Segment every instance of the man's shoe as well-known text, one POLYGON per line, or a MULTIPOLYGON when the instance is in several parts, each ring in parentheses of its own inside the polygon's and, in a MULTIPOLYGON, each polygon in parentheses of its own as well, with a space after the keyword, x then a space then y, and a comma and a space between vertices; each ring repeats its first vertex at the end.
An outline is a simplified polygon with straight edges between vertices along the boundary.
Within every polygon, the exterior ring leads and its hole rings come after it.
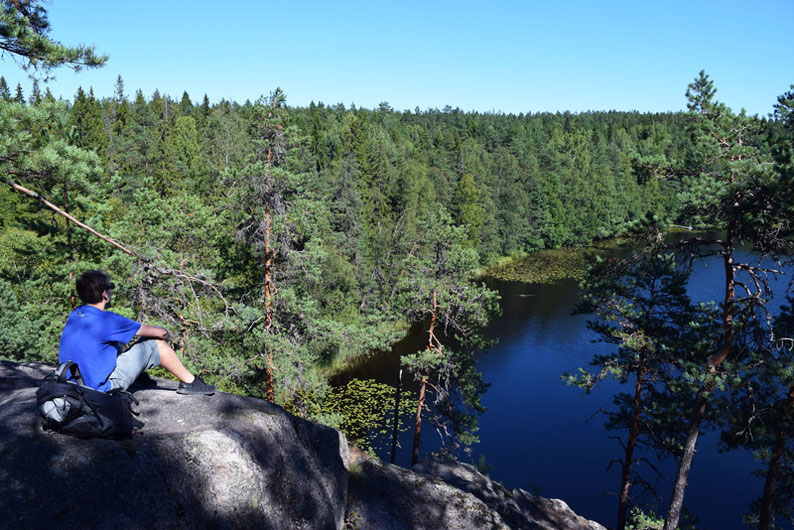
POLYGON ((180 382, 177 390, 175 391, 179 394, 193 394, 212 395, 216 391, 215 386, 207 384, 199 376, 195 376, 194 381, 191 383, 180 382))

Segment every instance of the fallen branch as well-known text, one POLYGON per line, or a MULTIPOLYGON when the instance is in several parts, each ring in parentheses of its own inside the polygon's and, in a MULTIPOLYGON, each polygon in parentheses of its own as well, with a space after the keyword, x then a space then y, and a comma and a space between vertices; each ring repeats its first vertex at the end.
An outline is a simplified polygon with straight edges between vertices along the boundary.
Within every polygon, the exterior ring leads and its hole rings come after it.
POLYGON ((81 222, 37 193, 14 182, 5 180, 5 182, 12 188, 39 201, 52 210, 68 219, 75 224, 80 227, 112 245, 127 254, 140 259, 147 260, 137 253, 125 247, 116 241, 100 233, 91 227, 81 222))
POLYGON ((192 291, 193 288, 191 282, 197 282, 212 290, 223 302, 225 306, 225 315, 224 322, 229 316, 230 305, 223 295, 218 287, 206 280, 187 274, 182 271, 160 266, 154 263, 149 259, 126 247, 115 240, 101 233, 84 223, 83 223, 65 211, 49 201, 36 192, 7 179, 2 180, 13 189, 37 200, 55 212, 72 222, 77 226, 87 231, 125 253, 138 259, 150 266, 156 273, 173 276, 187 281, 192 291))

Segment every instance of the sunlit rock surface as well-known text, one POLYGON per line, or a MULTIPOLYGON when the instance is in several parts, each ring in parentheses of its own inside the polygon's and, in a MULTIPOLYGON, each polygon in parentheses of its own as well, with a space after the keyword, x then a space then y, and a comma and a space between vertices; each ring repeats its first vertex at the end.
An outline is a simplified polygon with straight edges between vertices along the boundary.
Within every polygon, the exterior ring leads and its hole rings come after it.
POLYGON ((413 467, 414 471, 428 475, 441 480, 463 491, 469 492, 482 501, 492 510, 498 513, 510 527, 524 529, 575 530, 607 530, 604 526, 576 515, 564 501, 557 499, 549 499, 534 495, 522 489, 509 490, 479 472, 471 465, 449 460, 436 455, 432 455, 413 467))
POLYGON ((355 457, 350 467, 350 483, 347 520, 354 528, 403 529, 506 529, 510 528, 503 518, 475 496, 452 486, 436 478, 383 462, 353 450, 355 457))

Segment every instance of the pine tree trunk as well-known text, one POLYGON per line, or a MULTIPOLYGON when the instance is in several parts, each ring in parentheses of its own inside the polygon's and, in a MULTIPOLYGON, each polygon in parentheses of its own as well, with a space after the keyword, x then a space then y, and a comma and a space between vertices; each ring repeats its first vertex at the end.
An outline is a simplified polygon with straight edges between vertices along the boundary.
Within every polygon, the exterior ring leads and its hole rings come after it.
POLYGON ((78 220, 37 193, 10 180, 2 179, 2 181, 9 185, 13 189, 31 197, 41 202, 46 206, 60 215, 64 217, 76 225, 110 244, 125 253, 139 259, 139 263, 142 258, 135 252, 123 246, 114 240, 100 233, 94 229, 78 220))
POLYGON ((788 437, 786 432, 794 414, 794 387, 790 387, 786 407, 786 411, 783 416, 781 424, 778 428, 771 458, 768 465, 764 489, 759 510, 759 530, 768 530, 772 528, 775 498, 777 494, 778 479, 788 437))
POLYGON ((423 406, 424 406, 427 378, 423 376, 420 388, 418 402, 415 426, 413 443, 411 463, 412 466, 418 462, 419 448, 423 406))
POLYGON ((640 417, 642 409, 642 399, 644 370, 641 368, 638 372, 635 388, 633 416, 622 465, 622 471, 617 530, 624 530, 627 520, 627 513, 631 474, 631 469, 633 462, 633 454, 639 434, 640 422, 640 417))
POLYGON ((680 460, 674 488, 665 522, 664 530, 674 530, 678 528, 678 523, 682 509, 685 490, 688 483, 688 476, 691 466, 699 433, 699 428, 705 413, 708 397, 711 388, 714 384, 711 384, 709 389, 700 393, 697 399, 690 421, 683 453, 680 460))
MULTIPOLYGON (((425 374, 422 378, 419 395, 413 443, 411 464, 412 466, 418 462, 419 447, 422 415, 422 411, 424 406, 426 389, 429 372, 426 367, 425 374)), ((431 321, 428 330, 428 339, 427 350, 432 351, 437 348, 436 344, 437 340, 434 334, 436 319, 437 321, 437 289, 433 290, 431 321)))
MULTIPOLYGON (((272 286, 272 258, 270 248, 271 228, 270 207, 268 202, 265 213, 265 274, 264 278, 265 288, 265 306, 266 320, 265 327, 268 333, 272 332, 273 317, 272 286)), ((274 368, 273 352, 267 349, 266 354, 265 381, 266 385, 267 400, 271 402, 275 401, 274 382, 273 376, 274 368)), ((270 191, 269 171, 270 167, 271 150, 268 150, 266 167, 265 194, 268 195, 270 191)))
MULTIPOLYGON (((691 416, 683 452, 680 462, 665 522, 664 530, 675 530, 678 525, 683 504, 684 494, 688 480, 688 475, 694 455, 701 422, 705 414, 708 399, 715 386, 713 378, 699 393, 693 412, 691 416)), ((735 274, 733 256, 734 251, 735 221, 732 217, 728 224, 725 240, 723 244, 724 250, 725 297, 723 307, 722 320, 724 335, 722 347, 714 354, 708 358, 707 365, 708 371, 714 374, 733 348, 734 335, 733 326, 733 315, 735 300, 735 274)))

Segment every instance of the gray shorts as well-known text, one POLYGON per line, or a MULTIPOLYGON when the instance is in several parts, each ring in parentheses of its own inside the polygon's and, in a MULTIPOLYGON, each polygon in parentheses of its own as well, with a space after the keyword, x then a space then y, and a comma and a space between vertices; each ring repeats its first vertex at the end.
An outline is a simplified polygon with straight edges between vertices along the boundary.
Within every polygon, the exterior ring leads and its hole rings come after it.
POLYGON ((120 388, 124 390, 128 389, 139 375, 144 371, 160 365, 160 357, 159 350, 156 339, 142 339, 133 344, 129 349, 118 355, 117 360, 117 366, 108 378, 112 389, 120 388))

